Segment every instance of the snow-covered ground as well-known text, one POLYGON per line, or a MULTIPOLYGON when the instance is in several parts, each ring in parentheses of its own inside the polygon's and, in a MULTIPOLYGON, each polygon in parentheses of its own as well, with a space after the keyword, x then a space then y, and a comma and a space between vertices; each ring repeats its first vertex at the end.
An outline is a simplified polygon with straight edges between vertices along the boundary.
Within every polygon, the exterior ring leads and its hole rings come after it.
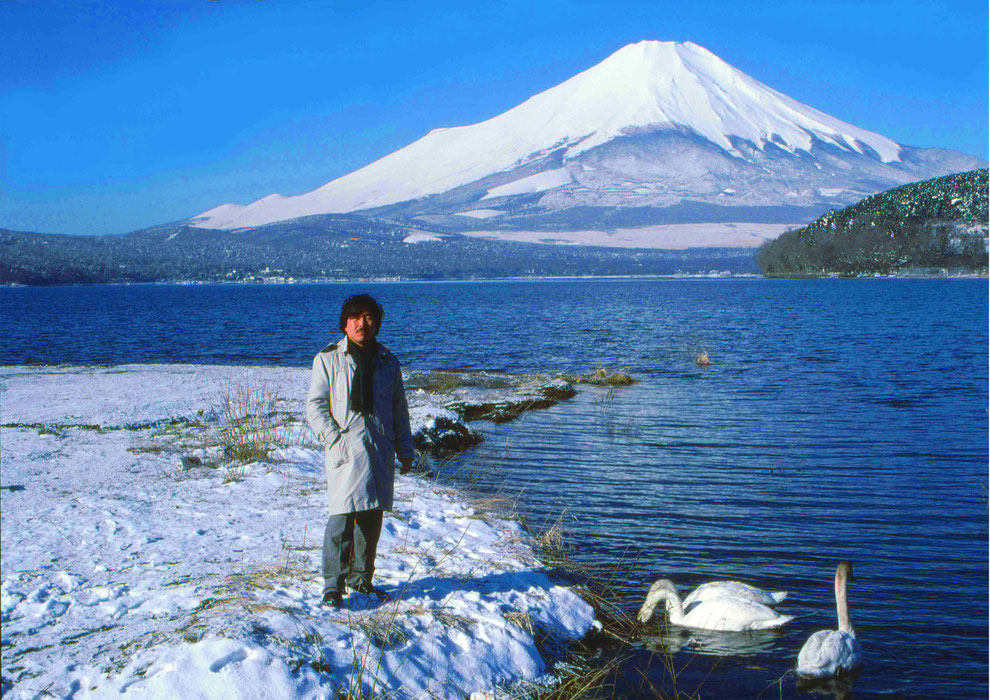
POLYGON ((758 247, 768 240, 773 240, 785 231, 799 228, 805 224, 716 223, 695 223, 691 224, 670 224, 618 229, 613 232, 599 230, 549 231, 532 230, 528 231, 494 230, 464 231, 463 235, 510 241, 537 243, 551 242, 561 244, 680 250, 695 247, 758 247))
MULTIPOLYGON (((553 583, 536 557, 533 543, 518 523, 493 516, 424 476, 398 476, 395 510, 385 516, 375 581, 392 595, 384 604, 353 592, 339 612, 320 606, 319 550, 325 521, 322 452, 300 421, 309 369, 174 365, 108 367, 0 367, 2 510, 2 669, 4 697, 89 696, 315 698, 358 694, 416 697, 462 697, 525 682, 546 682, 550 668, 540 652, 548 638, 577 639, 596 626, 593 609, 572 590, 553 583), (275 414, 292 418, 278 428, 285 443, 267 459, 234 468, 209 444, 224 400, 244 393, 277 398, 275 414)), ((442 389, 409 392, 415 430, 452 413, 442 407, 442 389)))

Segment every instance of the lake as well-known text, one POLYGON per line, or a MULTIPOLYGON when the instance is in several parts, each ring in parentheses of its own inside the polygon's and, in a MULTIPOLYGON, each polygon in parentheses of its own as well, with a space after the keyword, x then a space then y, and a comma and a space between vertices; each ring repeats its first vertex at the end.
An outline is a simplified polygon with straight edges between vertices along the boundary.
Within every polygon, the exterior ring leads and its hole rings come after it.
MULTIPOLYGON (((668 640, 680 690, 715 697, 791 696, 800 691, 786 674, 811 631, 836 626, 832 579, 837 561, 850 559, 857 579, 848 589, 852 618, 867 659, 853 686, 856 697, 986 697, 988 689, 988 288, 986 280, 885 280, 654 279, 270 286, 112 286, 0 289, 0 362, 94 364, 191 362, 304 366, 336 332, 341 299, 359 290, 372 292, 387 309, 381 338, 409 369, 462 368, 515 371, 588 372, 597 366, 625 370, 641 381, 629 388, 583 390, 573 399, 502 425, 480 424, 487 442, 458 460, 472 488, 520 495, 519 506, 533 524, 563 520, 572 559, 607 578, 625 611, 635 612, 653 580, 664 575, 684 589, 713 578, 735 578, 791 594, 779 609, 798 618, 777 632, 717 638, 675 633, 668 640), (709 367, 696 366, 694 356, 703 347, 712 359, 709 367)), ((617 682, 622 693, 634 693, 663 678, 656 640, 646 629, 617 682)))

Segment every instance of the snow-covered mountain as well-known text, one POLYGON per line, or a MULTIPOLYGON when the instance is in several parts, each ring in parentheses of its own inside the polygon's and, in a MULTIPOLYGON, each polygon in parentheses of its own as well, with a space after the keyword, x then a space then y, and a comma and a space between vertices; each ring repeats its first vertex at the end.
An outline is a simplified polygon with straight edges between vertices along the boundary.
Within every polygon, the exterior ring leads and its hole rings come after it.
POLYGON ((224 229, 243 228, 317 214, 359 212, 442 224, 456 229, 576 229, 675 223, 731 222, 774 223, 807 221, 828 208, 845 205, 892 186, 986 165, 981 159, 946 150, 913 148, 837 119, 771 89, 694 43, 643 41, 620 49, 599 64, 493 118, 474 125, 434 130, 414 143, 311 192, 295 196, 270 195, 247 206, 225 203, 190 220, 195 226, 224 229))

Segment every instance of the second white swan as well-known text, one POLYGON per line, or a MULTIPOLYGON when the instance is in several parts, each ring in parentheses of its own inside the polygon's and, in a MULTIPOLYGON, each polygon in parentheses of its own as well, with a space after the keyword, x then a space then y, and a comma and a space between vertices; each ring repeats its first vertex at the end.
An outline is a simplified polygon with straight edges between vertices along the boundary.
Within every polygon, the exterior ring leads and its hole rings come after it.
POLYGON ((742 631, 768 629, 782 625, 790 621, 794 617, 780 614, 768 606, 758 602, 728 595, 714 596, 695 601, 686 607, 673 583, 667 579, 660 579, 652 585, 638 614, 639 622, 646 623, 651 619, 660 602, 664 600, 670 623, 678 626, 719 631, 742 631))
POLYGON ((798 675, 808 678, 824 678, 850 672, 863 664, 863 654, 852 625, 847 602, 847 581, 855 580, 850 562, 842 560, 838 565, 835 576, 835 594, 838 623, 838 630, 822 630, 812 634, 799 652, 796 671, 798 675))

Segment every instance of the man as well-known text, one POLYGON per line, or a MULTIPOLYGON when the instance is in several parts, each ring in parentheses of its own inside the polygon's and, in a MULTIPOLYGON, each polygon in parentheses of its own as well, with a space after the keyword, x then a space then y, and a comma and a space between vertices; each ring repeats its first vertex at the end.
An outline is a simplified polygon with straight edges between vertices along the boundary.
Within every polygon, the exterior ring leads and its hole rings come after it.
POLYGON ((322 569, 324 580, 323 603, 337 608, 341 606, 346 586, 359 592, 387 599, 387 594, 372 585, 377 545, 382 525, 383 511, 393 508, 394 462, 397 453, 404 470, 412 468, 414 449, 399 361, 376 340, 384 313, 381 306, 370 296, 362 294, 345 299, 338 324, 345 337, 320 351, 314 359, 307 402, 307 420, 324 446, 329 518, 324 535, 322 569))

